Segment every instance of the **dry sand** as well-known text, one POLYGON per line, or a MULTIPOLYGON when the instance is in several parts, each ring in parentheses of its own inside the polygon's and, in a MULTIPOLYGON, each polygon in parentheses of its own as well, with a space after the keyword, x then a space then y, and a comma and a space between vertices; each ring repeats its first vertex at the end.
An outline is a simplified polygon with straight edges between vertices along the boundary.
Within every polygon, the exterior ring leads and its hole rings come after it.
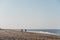
POLYGON ((47 34, 37 33, 25 32, 20 32, 12 30, 0 30, 0 40, 60 40, 60 36, 55 35, 51 35, 47 34))

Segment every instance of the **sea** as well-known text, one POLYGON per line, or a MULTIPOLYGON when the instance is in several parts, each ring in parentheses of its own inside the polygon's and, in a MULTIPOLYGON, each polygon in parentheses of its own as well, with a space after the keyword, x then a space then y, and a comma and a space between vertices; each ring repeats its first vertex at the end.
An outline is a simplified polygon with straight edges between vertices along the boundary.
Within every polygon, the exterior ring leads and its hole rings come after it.
POLYGON ((27 29, 28 32, 32 32, 41 33, 51 34, 60 35, 60 29, 27 29))

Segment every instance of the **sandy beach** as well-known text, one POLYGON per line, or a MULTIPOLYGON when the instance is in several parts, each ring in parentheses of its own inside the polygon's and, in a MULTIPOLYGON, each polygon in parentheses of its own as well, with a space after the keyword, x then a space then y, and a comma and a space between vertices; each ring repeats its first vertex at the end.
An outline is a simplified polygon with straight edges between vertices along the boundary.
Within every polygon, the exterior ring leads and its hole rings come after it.
POLYGON ((38 33, 28 32, 20 32, 12 30, 0 30, 0 40, 60 40, 60 36, 47 34, 38 33))

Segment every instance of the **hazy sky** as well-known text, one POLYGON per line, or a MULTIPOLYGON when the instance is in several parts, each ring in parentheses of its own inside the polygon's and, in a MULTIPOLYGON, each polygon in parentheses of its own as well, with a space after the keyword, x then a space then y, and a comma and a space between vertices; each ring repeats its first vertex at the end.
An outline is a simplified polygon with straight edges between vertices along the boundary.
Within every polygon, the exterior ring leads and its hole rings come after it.
POLYGON ((7 29, 6 28, 8 29, 10 28, 15 29, 13 28, 17 29, 15 28, 19 29, 24 28, 25 29, 26 28, 30 29, 30 28, 34 29, 38 28, 36 29, 48 29, 46 28, 51 29, 60 29, 60 1, 58 0, 0 0, 0 27, 3 28, 7 29))

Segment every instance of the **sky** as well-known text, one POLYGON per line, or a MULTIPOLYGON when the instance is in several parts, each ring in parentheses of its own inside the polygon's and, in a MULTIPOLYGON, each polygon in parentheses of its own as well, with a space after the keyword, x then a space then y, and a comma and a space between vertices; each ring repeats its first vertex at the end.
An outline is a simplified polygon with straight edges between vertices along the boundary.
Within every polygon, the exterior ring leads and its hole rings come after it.
POLYGON ((0 0, 0 28, 5 29, 60 29, 60 0, 0 0))

